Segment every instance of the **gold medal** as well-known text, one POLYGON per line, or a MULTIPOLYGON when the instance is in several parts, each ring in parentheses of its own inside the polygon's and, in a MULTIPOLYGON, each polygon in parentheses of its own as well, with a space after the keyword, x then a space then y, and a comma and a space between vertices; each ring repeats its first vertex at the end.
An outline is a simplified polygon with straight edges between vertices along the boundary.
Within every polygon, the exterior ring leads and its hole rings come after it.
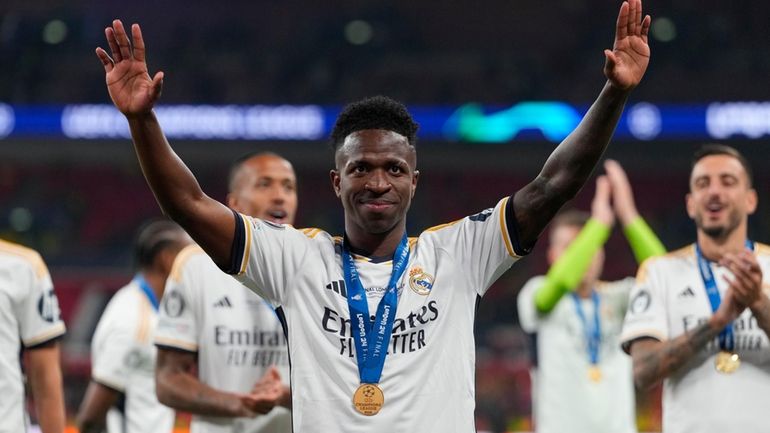
POLYGON ((600 368, 596 365, 591 365, 588 370, 588 376, 591 381, 595 383, 599 383, 602 379, 602 374, 600 368))
POLYGON ((384 403, 384 395, 381 389, 375 384, 371 384, 365 383, 358 387, 353 396, 353 404, 356 410, 363 415, 370 416, 376 415, 381 409, 384 403))
POLYGON ((716 354, 715 359, 715 367, 718 372, 725 374, 730 374, 736 371, 739 367, 741 362, 738 354, 726 351, 721 351, 716 354))

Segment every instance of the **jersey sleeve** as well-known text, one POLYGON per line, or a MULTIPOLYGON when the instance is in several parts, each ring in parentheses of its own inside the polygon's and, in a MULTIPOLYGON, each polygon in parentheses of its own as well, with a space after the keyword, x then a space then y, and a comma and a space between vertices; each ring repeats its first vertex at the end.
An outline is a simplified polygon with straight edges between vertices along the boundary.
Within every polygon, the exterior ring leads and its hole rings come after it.
POLYGON ((651 258, 642 263, 638 271, 634 285, 629 295, 628 306, 625 317, 620 341, 623 349, 626 353, 630 353, 630 347, 633 341, 637 339, 647 337, 662 341, 666 340, 669 336, 667 322, 665 295, 661 275, 660 262, 658 258, 651 258))
MULTIPOLYGON (((124 392, 131 378, 131 356, 138 349, 135 337, 136 333, 136 317, 122 314, 118 317, 112 317, 119 312, 132 311, 124 306, 108 305, 97 327, 91 349, 92 357, 92 376, 93 380, 118 391, 124 392)), ((138 305, 133 305, 133 310, 139 309, 138 305)))
POLYGON ((519 293, 517 300, 517 304, 519 323, 522 329, 528 333, 535 333, 538 329, 540 321, 540 317, 535 305, 534 297, 537 290, 543 283, 546 277, 538 276, 528 280, 519 293))
POLYGON ((236 230, 232 254, 233 262, 227 272, 234 275, 238 281, 274 305, 282 305, 286 297, 286 288, 290 286, 294 277, 302 267, 304 261, 311 249, 311 240, 306 235, 290 226, 277 224, 236 213, 236 230))
POLYGON ((430 232, 435 232, 437 247, 445 250, 459 261, 458 265, 471 276, 477 295, 483 295, 493 282, 519 258, 528 252, 520 249, 516 236, 516 223, 506 197, 499 201, 496 206, 454 222, 426 230, 430 232))
POLYGON ((202 318, 200 312, 200 305, 203 301, 201 270, 208 268, 211 261, 207 255, 197 246, 190 246, 180 252, 176 257, 170 274, 167 280, 159 312, 159 318, 154 341, 157 346, 193 352, 197 352, 202 318))
POLYGON ((25 347, 29 348, 42 344, 59 337, 65 333, 65 326, 61 318, 59 305, 48 270, 42 259, 36 255, 34 262, 24 266, 16 273, 17 281, 21 289, 21 296, 15 307, 17 316, 19 320, 19 328, 21 339, 25 347))

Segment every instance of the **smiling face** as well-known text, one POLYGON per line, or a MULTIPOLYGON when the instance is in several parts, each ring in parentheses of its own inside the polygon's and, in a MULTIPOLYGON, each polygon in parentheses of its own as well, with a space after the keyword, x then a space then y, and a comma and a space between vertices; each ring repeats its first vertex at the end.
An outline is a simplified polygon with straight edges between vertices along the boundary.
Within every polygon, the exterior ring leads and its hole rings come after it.
POLYGON ((415 170, 416 164, 416 151, 404 136, 392 131, 377 129, 358 130, 348 135, 335 154, 336 169, 330 172, 333 187, 345 210, 345 228, 349 235, 386 235, 395 229, 401 234, 405 227, 405 217, 416 189, 419 172, 415 170))
POLYGON ((228 197, 228 205, 235 210, 247 215, 281 224, 293 224, 297 207, 296 180, 295 174, 290 163, 277 155, 269 154, 257 155, 242 162, 233 176, 228 197))
POLYGON ((708 236, 715 239, 725 239, 737 229, 746 230, 748 216, 756 211, 757 199, 756 191, 751 187, 747 172, 737 158, 729 155, 718 154, 702 157, 693 167, 690 179, 690 192, 686 198, 686 203, 688 214, 694 221, 699 231, 708 236))

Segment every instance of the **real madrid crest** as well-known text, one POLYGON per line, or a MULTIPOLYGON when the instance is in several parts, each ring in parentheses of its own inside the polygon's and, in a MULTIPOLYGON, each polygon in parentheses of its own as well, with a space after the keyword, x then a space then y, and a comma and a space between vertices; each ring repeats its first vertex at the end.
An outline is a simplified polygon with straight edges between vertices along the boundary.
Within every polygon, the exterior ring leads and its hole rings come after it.
POLYGON ((433 276, 423 271, 421 267, 416 267, 411 269, 409 273, 410 277, 409 282, 411 289, 419 295, 426 296, 430 293, 433 286, 434 280, 433 276))

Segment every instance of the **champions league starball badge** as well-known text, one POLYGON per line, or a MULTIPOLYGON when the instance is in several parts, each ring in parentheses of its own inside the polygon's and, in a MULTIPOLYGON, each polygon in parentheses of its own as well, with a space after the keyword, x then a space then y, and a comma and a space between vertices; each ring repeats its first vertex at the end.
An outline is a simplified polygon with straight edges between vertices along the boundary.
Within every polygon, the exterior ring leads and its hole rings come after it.
POLYGON ((363 384, 357 388, 353 396, 353 405, 358 412, 366 416, 372 416, 377 414, 381 409, 384 403, 384 395, 381 389, 375 384, 363 384))

